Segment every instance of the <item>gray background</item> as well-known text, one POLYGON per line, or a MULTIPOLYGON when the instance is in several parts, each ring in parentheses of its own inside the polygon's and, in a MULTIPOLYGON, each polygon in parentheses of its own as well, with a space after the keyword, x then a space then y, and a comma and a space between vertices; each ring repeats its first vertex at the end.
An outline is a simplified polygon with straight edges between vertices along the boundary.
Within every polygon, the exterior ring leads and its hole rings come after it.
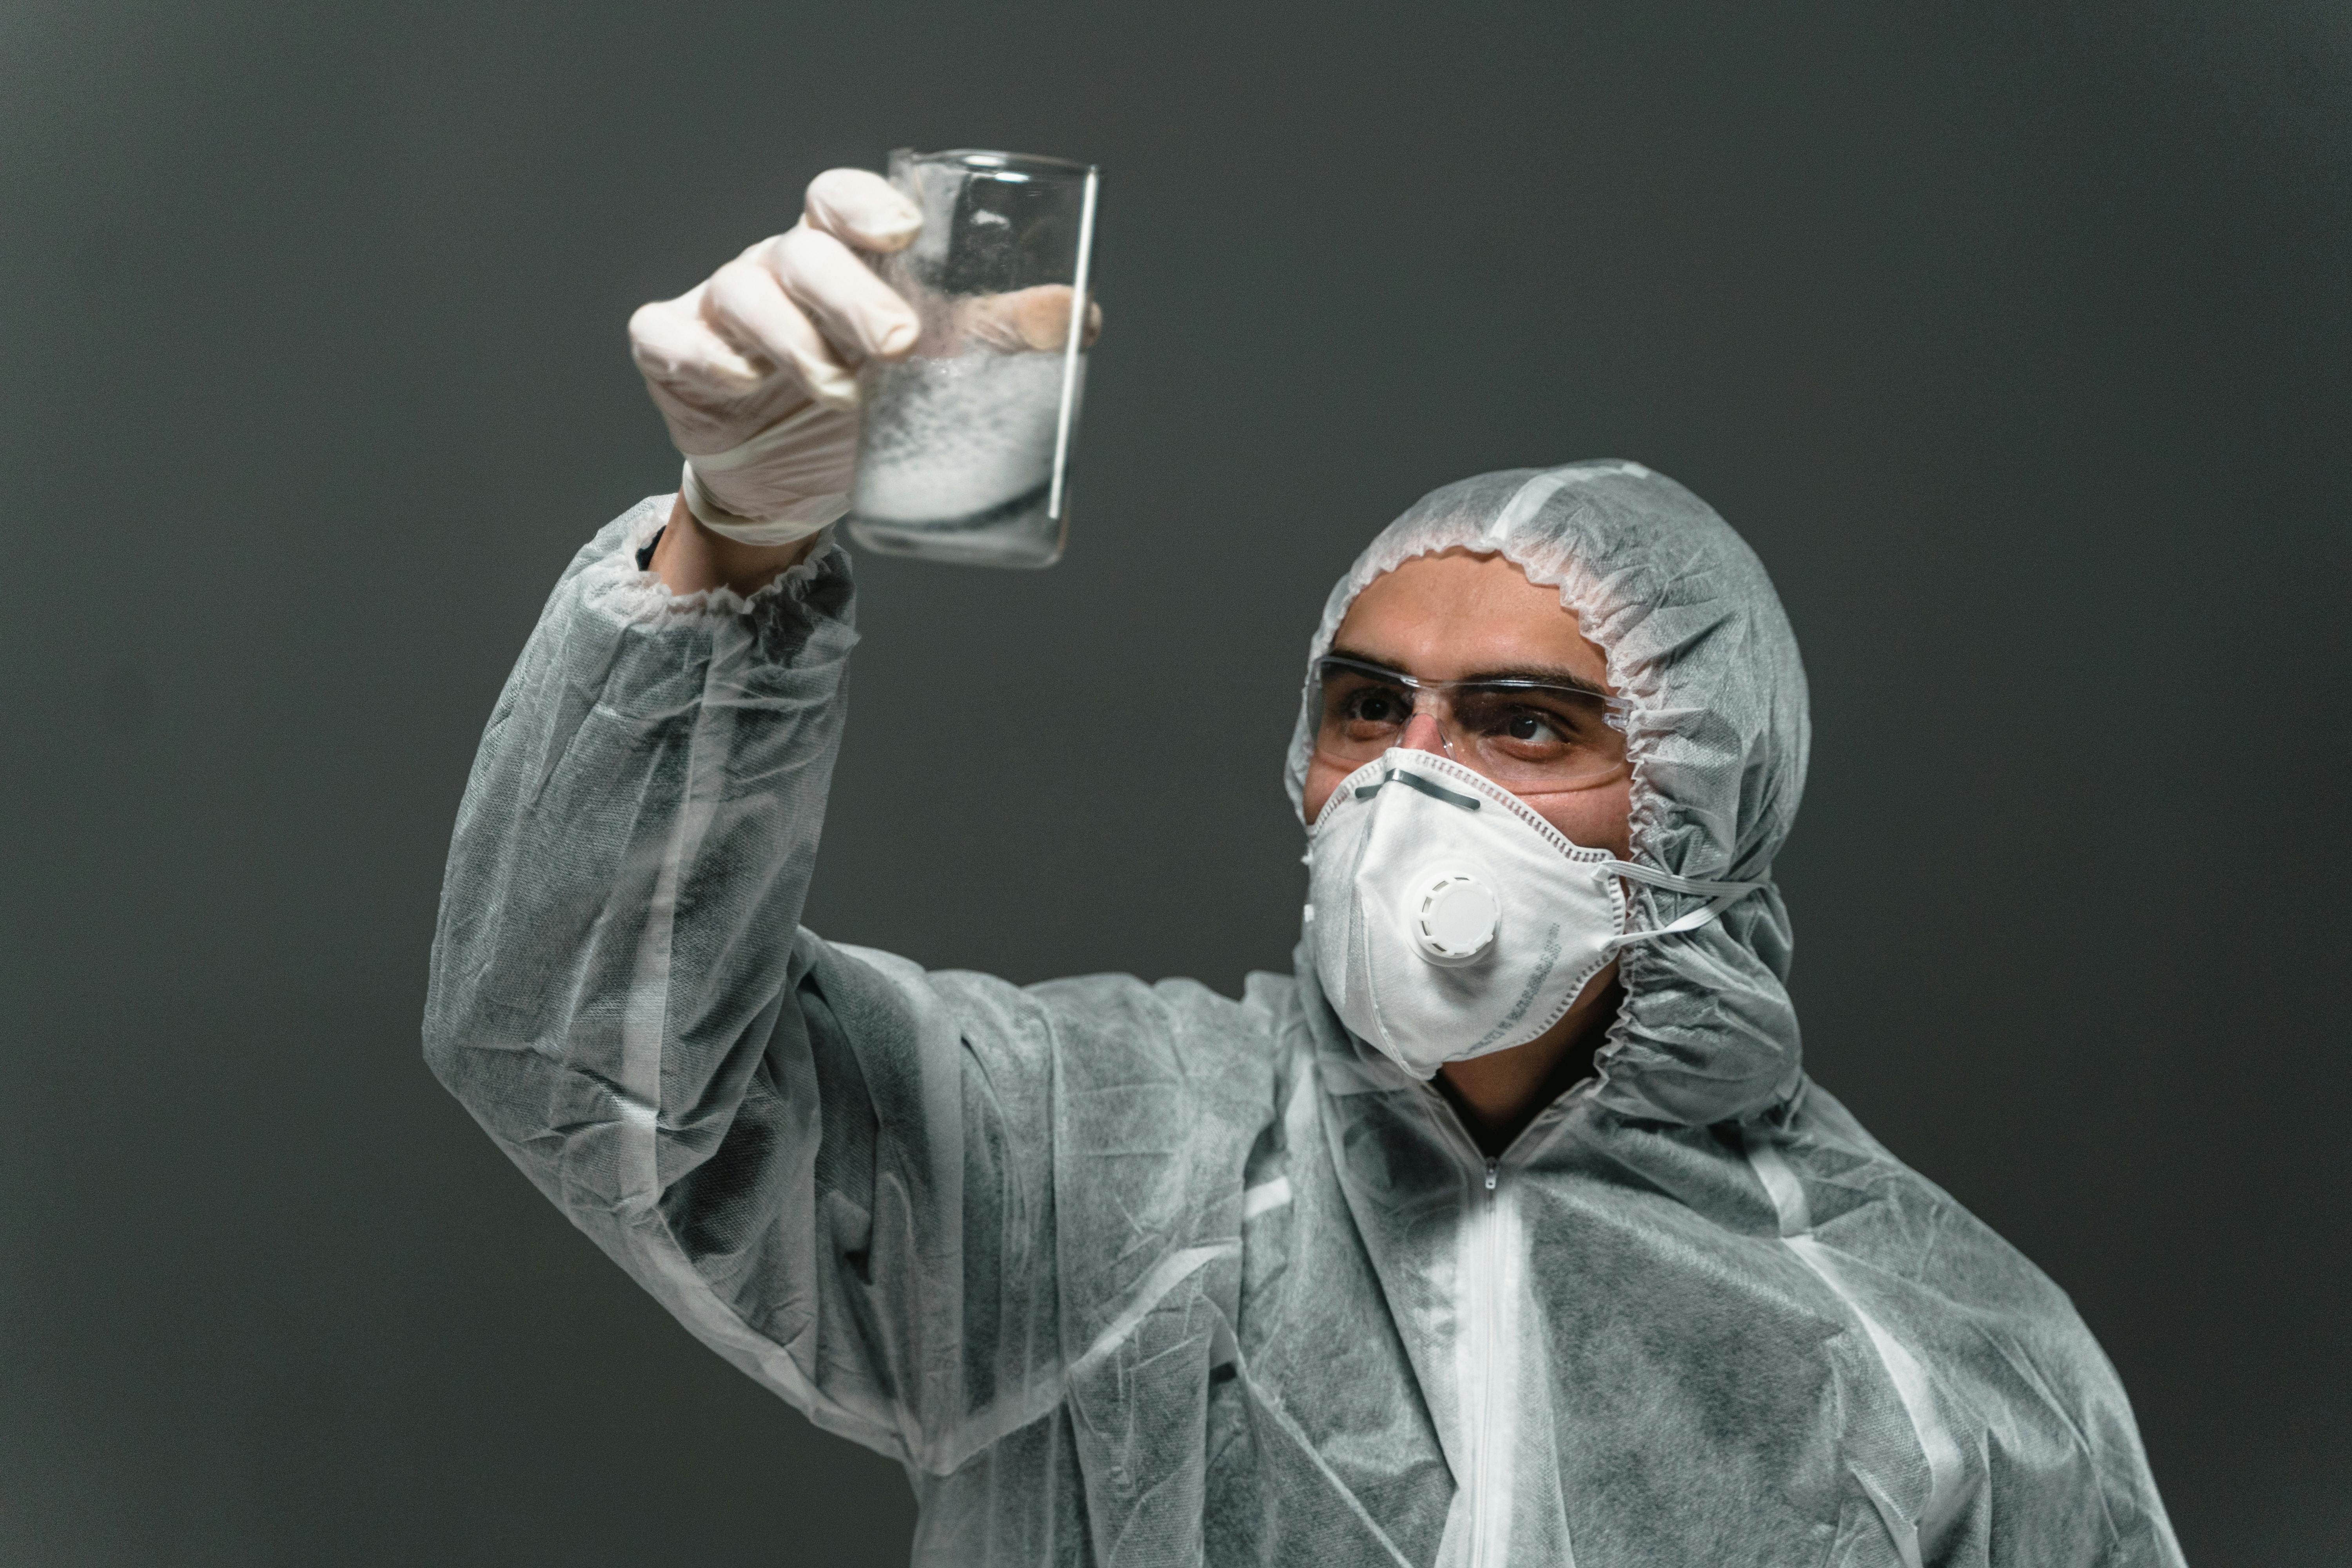
POLYGON ((1804 642, 1818 716, 1811 797, 1785 860, 1811 1066, 1897 1152, 2009 1235, 2068 1289, 2123 1372, 2187 1551, 2200 1564, 2341 1563, 2352 1554, 2352 1436, 2347 1436, 2343 757, 2352 26, 2334 0, 2264 4, 1154 7, 15 5, 0 13, 0 509, 5 523, 5 1184, 0 1213, 0 1559, 9 1563, 897 1562, 909 1508, 892 1468, 824 1436, 692 1343, 533 1194, 419 1065, 416 1027, 445 841, 478 726, 557 570, 591 530, 676 473, 623 346, 625 315, 791 220, 808 175, 903 143, 1003 145, 1101 161, 1106 308, 1068 562, 1034 576, 862 562, 866 640, 811 922, 829 935, 1024 978, 1106 967, 1238 982, 1288 960, 1302 879, 1277 767, 1316 607, 1361 541, 1420 491, 1471 471, 1594 455, 1639 458, 1714 500, 1768 561, 1804 642))

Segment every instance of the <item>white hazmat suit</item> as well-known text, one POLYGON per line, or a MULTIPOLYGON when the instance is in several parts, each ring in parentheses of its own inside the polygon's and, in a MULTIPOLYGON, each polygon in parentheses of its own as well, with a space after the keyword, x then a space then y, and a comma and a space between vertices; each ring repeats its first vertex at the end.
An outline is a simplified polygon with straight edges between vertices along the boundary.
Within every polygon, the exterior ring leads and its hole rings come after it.
MULTIPOLYGON (((1955 1202, 1892 1157, 1801 1070, 1785 907, 1769 886, 1704 927, 1626 949, 1623 1005, 1591 1080, 1564 1095, 1489 1163, 1437 1092, 1349 1036, 1324 1000, 1305 944, 1293 974, 1253 974, 1237 1001, 1190 982, 1096 976, 1026 987, 829 943, 798 925, 842 726, 841 679, 855 637, 848 562, 830 545, 757 595, 673 597, 637 559, 667 512, 660 497, 603 530, 566 571, 488 726, 449 858, 425 1036, 432 1068, 539 1186, 698 1336, 822 1426, 898 1458, 920 1499, 917 1561, 982 1564, 1851 1565, 2174 1563, 2180 1560, 2116 1375, 2060 1289, 1955 1202)), ((1323 653, 1355 593, 1407 557, 1455 545, 1501 552, 1563 595, 1628 701, 1634 860, 1692 879, 1765 879, 1800 800, 1809 722, 1796 645, 1761 565, 1720 518, 1677 484, 1628 463, 1490 474, 1433 492, 1382 533, 1330 597, 1312 652, 1323 653)), ((1664 925, 1704 899, 1646 890, 1641 924, 1664 925)), ((1298 800, 1310 731, 1303 716, 1288 773, 1298 800)))

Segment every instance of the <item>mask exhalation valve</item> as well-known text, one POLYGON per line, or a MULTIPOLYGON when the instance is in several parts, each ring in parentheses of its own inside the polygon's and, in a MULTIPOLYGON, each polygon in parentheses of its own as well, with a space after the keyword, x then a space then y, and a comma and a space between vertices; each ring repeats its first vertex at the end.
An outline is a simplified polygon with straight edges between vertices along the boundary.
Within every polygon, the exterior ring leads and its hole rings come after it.
POLYGON ((1421 891, 1405 910, 1412 937, 1421 956, 1432 963, 1448 967, 1466 965, 1483 959, 1493 948, 1501 915, 1501 900, 1486 882, 1466 869, 1446 868, 1420 880, 1421 891))

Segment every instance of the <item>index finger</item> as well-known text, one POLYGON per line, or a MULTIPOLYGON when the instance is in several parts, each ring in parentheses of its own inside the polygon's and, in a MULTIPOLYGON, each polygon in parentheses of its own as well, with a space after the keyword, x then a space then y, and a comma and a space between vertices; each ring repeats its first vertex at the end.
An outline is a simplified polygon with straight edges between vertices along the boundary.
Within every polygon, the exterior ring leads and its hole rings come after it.
POLYGON ((806 226, 830 235, 856 248, 876 252, 894 252, 909 245, 922 226, 922 213, 913 201, 872 171, 839 167, 819 174, 810 184, 803 197, 806 226))

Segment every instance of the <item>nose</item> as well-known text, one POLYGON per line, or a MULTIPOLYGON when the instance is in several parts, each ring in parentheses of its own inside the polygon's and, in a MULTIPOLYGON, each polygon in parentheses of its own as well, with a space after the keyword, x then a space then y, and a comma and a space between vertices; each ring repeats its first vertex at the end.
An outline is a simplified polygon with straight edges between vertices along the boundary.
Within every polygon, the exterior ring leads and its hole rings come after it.
POLYGON ((1424 710, 1415 712, 1402 732, 1397 743, 1403 749, 1445 755, 1449 752, 1441 728, 1433 715, 1424 710))

